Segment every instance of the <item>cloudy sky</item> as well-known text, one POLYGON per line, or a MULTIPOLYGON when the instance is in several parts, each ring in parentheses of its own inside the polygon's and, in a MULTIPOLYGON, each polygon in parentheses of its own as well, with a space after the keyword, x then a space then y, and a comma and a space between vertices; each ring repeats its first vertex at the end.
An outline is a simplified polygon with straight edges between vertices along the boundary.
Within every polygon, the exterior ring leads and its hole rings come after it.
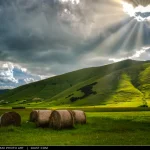
POLYGON ((0 0, 0 89, 5 88, 13 88, 28 83, 68 72, 87 67, 98 66, 126 59, 146 60, 150 60, 150 0, 70 0, 0 0))

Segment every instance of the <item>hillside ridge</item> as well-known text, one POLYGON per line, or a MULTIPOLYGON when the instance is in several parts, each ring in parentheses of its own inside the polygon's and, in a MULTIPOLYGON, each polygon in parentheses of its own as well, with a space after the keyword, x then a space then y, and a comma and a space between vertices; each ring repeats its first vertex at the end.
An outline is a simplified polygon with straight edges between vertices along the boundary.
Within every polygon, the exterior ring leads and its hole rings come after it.
POLYGON ((150 96, 149 92, 150 86, 150 82, 149 78, 150 72, 150 61, 137 61, 128 59, 128 60, 121 61, 116 63, 104 65, 104 66, 85 68, 71 72, 66 73, 39 81, 25 85, 19 87, 8 91, 8 92, 0 95, 0 107, 21 105, 22 106, 31 107, 62 106, 60 105, 75 106, 89 106, 93 105, 106 106, 137 106, 148 105, 150 96))

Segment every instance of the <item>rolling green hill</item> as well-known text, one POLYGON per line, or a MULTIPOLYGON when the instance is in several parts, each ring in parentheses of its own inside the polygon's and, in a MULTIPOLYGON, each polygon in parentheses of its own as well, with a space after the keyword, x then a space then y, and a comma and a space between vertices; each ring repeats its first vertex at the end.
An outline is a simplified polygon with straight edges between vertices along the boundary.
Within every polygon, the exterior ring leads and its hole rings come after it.
POLYGON ((25 85, 12 90, 10 90, 6 93, 0 95, 0 106, 4 107, 5 106, 15 106, 38 107, 65 106, 104 106, 109 107, 107 106, 118 107, 134 107, 150 104, 150 61, 140 61, 126 60, 120 62, 98 67, 87 68, 71 72, 57 76, 53 77, 40 81, 25 85))

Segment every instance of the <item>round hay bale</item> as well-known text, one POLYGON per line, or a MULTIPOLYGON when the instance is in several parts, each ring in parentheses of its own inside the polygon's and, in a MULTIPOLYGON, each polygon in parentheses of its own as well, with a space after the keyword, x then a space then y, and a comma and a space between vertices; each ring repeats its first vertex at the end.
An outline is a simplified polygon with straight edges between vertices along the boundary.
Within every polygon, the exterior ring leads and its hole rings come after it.
POLYGON ((49 119, 51 115, 52 111, 53 110, 39 110, 37 114, 37 119, 35 121, 37 127, 48 127, 49 125, 49 119))
POLYGON ((35 122, 37 119, 38 114, 38 110, 33 110, 30 114, 29 120, 31 121, 29 122, 35 122))
POLYGON ((50 118, 49 122, 49 126, 55 129, 71 128, 72 128, 74 124, 73 121, 73 117, 71 113, 69 112, 71 111, 65 110, 54 110, 51 115, 50 118))
POLYGON ((74 121, 75 124, 86 124, 86 116, 84 111, 80 110, 71 110, 70 113, 71 111, 74 121))
POLYGON ((21 117, 18 113, 14 112, 8 112, 4 113, 2 116, 1 114, 0 121, 0 125, 3 126, 10 126, 8 125, 20 126, 21 124, 21 117))

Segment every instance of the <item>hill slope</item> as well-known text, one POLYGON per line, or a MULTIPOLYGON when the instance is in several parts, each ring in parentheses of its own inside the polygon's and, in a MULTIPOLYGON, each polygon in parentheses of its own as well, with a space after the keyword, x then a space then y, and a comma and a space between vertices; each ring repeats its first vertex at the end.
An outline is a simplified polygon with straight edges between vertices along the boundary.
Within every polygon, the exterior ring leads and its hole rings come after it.
POLYGON ((77 106, 93 105, 112 106, 139 106, 148 103, 149 105, 150 93, 149 95, 150 85, 150 77, 149 79, 150 71, 150 62, 146 61, 140 61, 127 60, 99 67, 87 68, 68 73, 50 78, 37 82, 25 85, 12 90, 4 94, 0 95, 0 106, 10 106, 19 105, 34 107, 66 105, 77 106))

